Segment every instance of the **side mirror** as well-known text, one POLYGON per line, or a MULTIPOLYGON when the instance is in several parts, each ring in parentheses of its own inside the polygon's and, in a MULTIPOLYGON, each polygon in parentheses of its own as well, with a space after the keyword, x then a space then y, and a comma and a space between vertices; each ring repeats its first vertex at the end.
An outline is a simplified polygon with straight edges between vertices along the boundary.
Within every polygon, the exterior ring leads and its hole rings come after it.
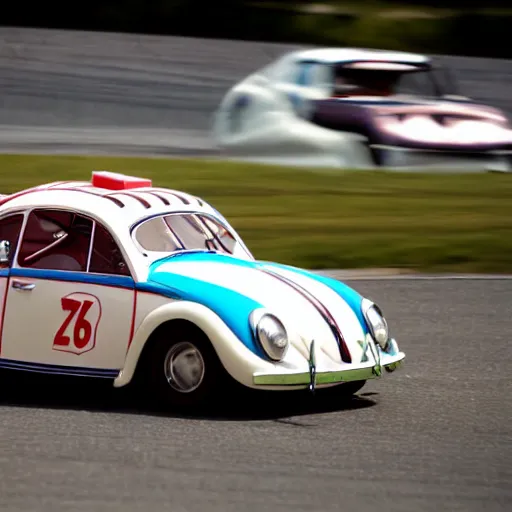
POLYGON ((6 265, 9 264, 10 248, 10 242, 6 240, 2 240, 1 242, 0 240, 0 264, 6 265))

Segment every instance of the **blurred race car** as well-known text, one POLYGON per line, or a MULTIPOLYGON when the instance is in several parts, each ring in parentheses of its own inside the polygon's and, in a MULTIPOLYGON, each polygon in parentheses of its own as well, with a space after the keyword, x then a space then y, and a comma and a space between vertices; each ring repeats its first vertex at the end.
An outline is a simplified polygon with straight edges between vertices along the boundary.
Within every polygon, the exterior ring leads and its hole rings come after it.
POLYGON ((214 117, 213 135, 219 147, 227 156, 267 163, 362 168, 389 167, 456 167, 507 171, 511 170, 512 130, 504 112, 457 94, 457 85, 449 72, 427 56, 401 52, 344 48, 296 50, 285 55, 233 86, 224 97, 214 117))

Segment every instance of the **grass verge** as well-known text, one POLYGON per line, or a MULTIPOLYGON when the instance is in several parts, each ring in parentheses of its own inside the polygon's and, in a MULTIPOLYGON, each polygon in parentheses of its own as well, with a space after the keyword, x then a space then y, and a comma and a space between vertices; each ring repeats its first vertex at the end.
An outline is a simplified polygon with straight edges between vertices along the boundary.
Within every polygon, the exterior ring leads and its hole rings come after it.
POLYGON ((422 174, 355 171, 351 172, 320 172, 236 163, 138 158, 68 156, 0 155, 0 192, 8 193, 46 182, 61 180, 89 179, 92 170, 110 170, 152 178, 155 185, 182 190, 201 196, 221 211, 239 232, 258 259, 266 259, 314 269, 382 267, 441 272, 485 272, 512 273, 512 176, 500 174, 422 174))

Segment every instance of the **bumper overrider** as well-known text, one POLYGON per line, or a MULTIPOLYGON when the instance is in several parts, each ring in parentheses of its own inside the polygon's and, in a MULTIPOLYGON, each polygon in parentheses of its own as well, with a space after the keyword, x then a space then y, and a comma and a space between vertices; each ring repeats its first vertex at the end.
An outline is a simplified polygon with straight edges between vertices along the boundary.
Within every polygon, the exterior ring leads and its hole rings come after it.
POLYGON ((382 375, 383 371, 392 372, 401 366, 406 355, 399 350, 395 340, 390 338, 384 350, 372 340, 371 335, 367 335, 364 342, 359 342, 363 350, 363 356, 360 363, 340 363, 337 368, 324 369, 317 367, 315 353, 315 343, 313 339, 310 344, 308 364, 309 370, 305 371, 290 370, 276 365, 275 372, 253 372, 253 384, 259 386, 280 386, 307 387, 313 392, 317 386, 322 386, 354 381, 368 380, 378 378, 382 375))

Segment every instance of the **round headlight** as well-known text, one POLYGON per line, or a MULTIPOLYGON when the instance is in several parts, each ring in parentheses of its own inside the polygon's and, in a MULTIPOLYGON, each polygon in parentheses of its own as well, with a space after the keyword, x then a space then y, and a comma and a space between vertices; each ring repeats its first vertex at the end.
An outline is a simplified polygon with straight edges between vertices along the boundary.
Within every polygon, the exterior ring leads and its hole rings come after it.
POLYGON ((376 342, 384 349, 386 348, 389 338, 389 332, 387 323, 379 307, 369 301, 365 301, 363 308, 366 319, 372 335, 376 342))
POLYGON ((288 347, 288 336, 285 328, 281 321, 274 315, 258 311, 253 314, 251 319, 255 336, 268 356, 275 361, 279 361, 283 359, 288 347))

